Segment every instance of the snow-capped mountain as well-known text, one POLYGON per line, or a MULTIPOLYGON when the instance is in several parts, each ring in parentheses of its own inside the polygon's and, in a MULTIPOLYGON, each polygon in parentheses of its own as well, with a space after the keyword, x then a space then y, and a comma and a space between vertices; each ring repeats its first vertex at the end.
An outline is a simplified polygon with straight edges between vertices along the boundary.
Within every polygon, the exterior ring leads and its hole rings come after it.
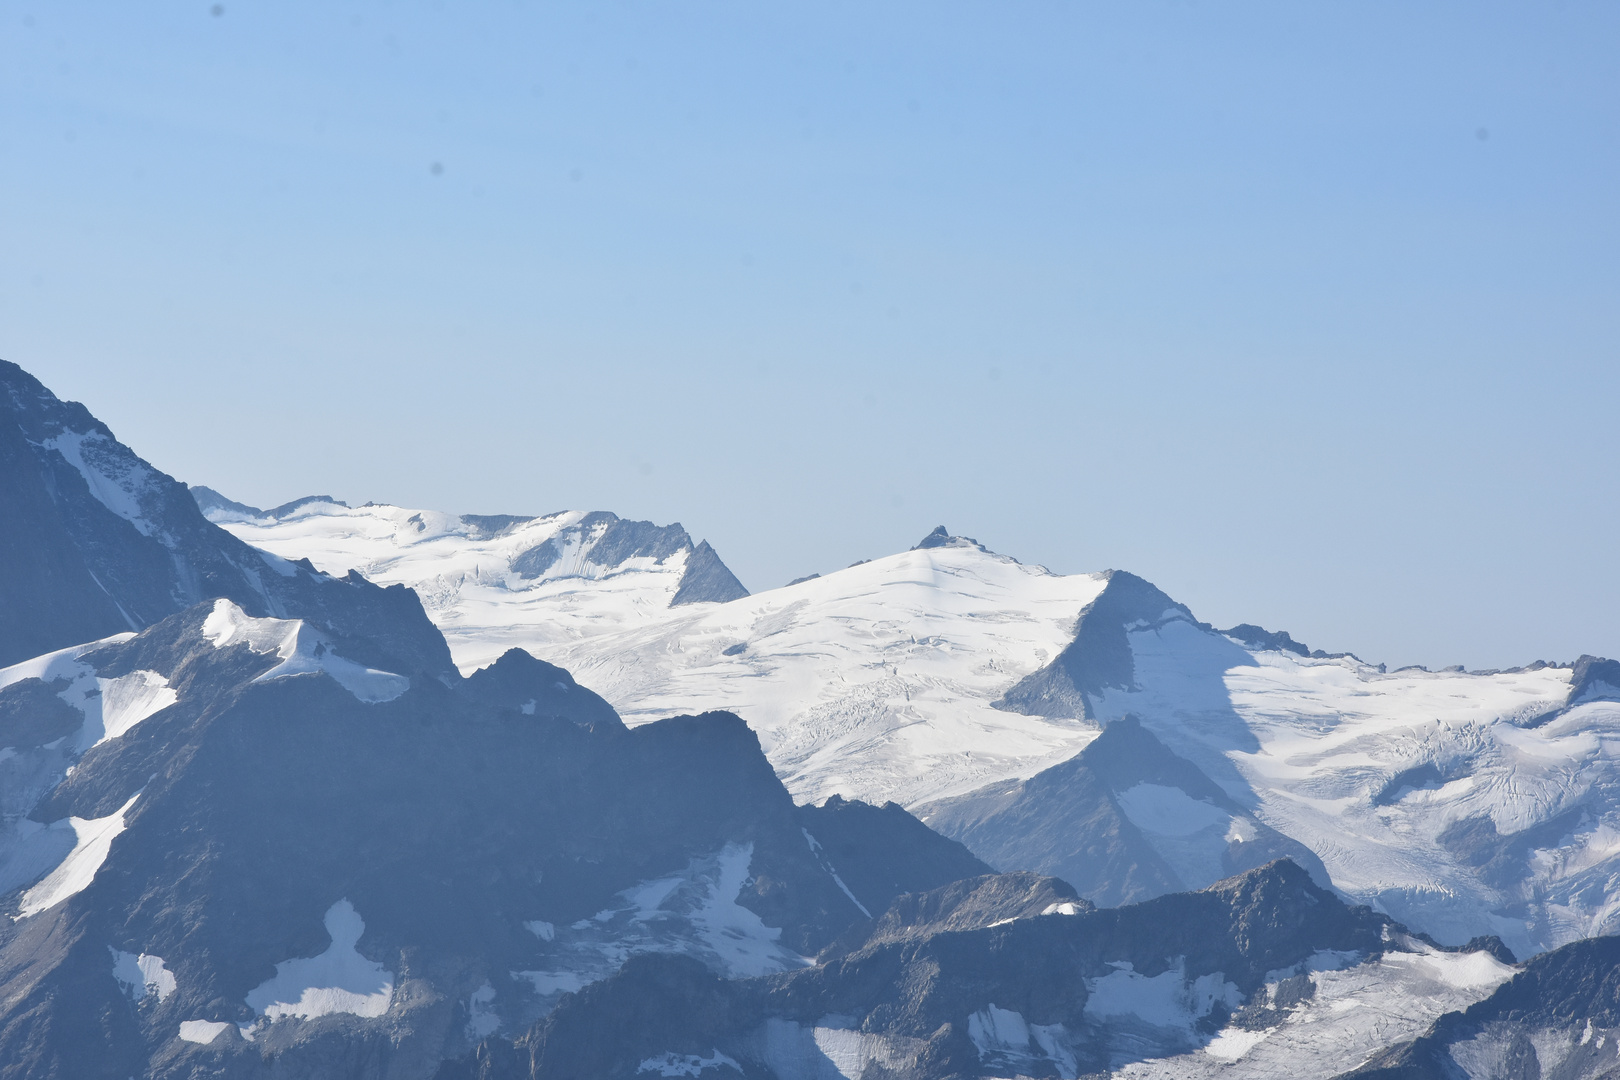
POLYGON ((631 724, 685 709, 733 711, 746 718, 796 798, 819 801, 833 794, 912 804, 1036 770, 1067 757, 1097 733, 1095 723, 1030 717, 992 707, 1009 686, 1055 657, 1072 639, 1075 615, 1102 591, 1102 576, 1062 576, 991 553, 971 541, 938 537, 916 549, 753 596, 672 607, 683 568, 675 554, 663 566, 646 557, 607 574, 588 558, 552 562, 541 579, 527 580, 512 570, 536 544, 552 551, 553 537, 587 516, 573 513, 537 519, 491 540, 467 519, 391 507, 348 508, 314 499, 277 518, 210 508, 210 516, 241 538, 292 559, 306 558, 321 569, 349 568, 416 588, 464 667, 517 645, 568 668, 607 697, 631 724))
POLYGON ((537 517, 454 515, 373 504, 352 508, 326 497, 308 497, 267 511, 249 507, 200 486, 192 492, 207 517, 249 544, 292 560, 306 558, 322 569, 341 565, 383 585, 405 584, 415 590, 445 636, 463 673, 482 667, 512 647, 549 652, 571 640, 643 623, 649 615, 688 605, 736 600, 749 594, 706 541, 694 544, 682 526, 625 520, 606 512, 570 512, 537 517))
MULTIPOLYGON (((789 586, 725 602, 676 607, 587 596, 601 583, 571 577, 567 602, 496 588, 485 594, 494 606, 509 602, 533 626, 549 604, 568 634, 512 632, 513 623, 491 613, 492 642, 526 644, 602 693, 631 724, 681 708, 730 710, 747 720, 795 797, 815 801, 832 794, 905 804, 1005 869, 1081 875, 1069 855, 1033 850, 1036 834, 1055 835, 1089 796, 1076 792, 989 811, 1021 783, 1052 793, 1058 776, 1033 777, 1078 756, 1108 723, 1133 714, 1150 737, 1204 779, 1188 787, 1142 779, 1108 792, 1109 814, 1130 829, 1131 864, 1163 868, 1145 892, 1116 877, 1087 895, 1106 901, 1202 886, 1271 855, 1307 850, 1335 889, 1453 944, 1496 933, 1523 955, 1620 928, 1620 900, 1606 884, 1620 868, 1620 663, 1592 659, 1497 672, 1386 670, 1347 654, 1329 655, 1249 625, 1219 633, 1155 587, 1128 573, 1058 576, 937 530, 916 548, 789 586), (612 604, 612 617, 573 616, 612 604)), ((288 526, 260 527, 257 540, 275 532, 285 557, 328 558, 288 526)))

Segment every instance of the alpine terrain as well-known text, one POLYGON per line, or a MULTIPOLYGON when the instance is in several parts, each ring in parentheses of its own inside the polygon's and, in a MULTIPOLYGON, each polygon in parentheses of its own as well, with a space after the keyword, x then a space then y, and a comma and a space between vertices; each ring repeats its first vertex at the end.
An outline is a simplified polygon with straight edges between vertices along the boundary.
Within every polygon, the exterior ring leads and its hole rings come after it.
POLYGON ((940 1080, 958 1077, 1601 1077, 1620 1073, 1620 746, 1620 664, 1593 656, 1496 672, 1392 670, 1249 625, 1218 629, 1127 571, 1059 576, 938 528, 911 549, 750 595, 712 547, 683 530, 601 511, 482 517, 306 497, 266 511, 169 477, 14 364, 0 367, 0 1078, 171 1078, 940 1080))

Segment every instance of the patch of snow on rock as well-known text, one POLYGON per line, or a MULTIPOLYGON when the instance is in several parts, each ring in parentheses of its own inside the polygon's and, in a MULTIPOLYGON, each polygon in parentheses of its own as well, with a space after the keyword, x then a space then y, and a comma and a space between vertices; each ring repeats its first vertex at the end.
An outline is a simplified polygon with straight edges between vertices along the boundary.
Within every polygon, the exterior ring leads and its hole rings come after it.
POLYGON ((487 979, 471 996, 468 1003, 469 1017, 467 1027, 468 1038, 475 1042, 495 1033, 501 1023, 494 1007, 496 992, 492 984, 487 979))
POLYGON ((1190 1035, 1195 1022, 1210 1013, 1218 1002, 1234 1008, 1242 1003, 1242 993, 1219 972, 1200 976, 1190 982, 1186 978, 1183 959, 1178 957, 1164 972, 1151 977, 1136 973, 1131 962, 1114 962, 1115 970, 1100 978, 1086 980, 1089 993, 1084 1009, 1087 1014, 1105 1020, 1131 1016, 1153 1027, 1177 1029, 1190 1035))
POLYGON ((276 965, 276 975, 247 994, 246 1003, 269 1020, 287 1016, 310 1018, 336 1013, 347 1013, 369 1018, 380 1017, 387 1011, 394 991, 394 973, 360 955, 355 948, 364 931, 364 921, 346 898, 332 905, 323 921, 332 941, 328 949, 317 957, 287 960, 276 965))
POLYGON ((113 814, 97 819, 68 818, 68 823, 75 835, 74 847, 61 864, 34 887, 23 894, 18 918, 25 918, 54 906, 88 887, 109 853, 111 843, 125 828, 125 816, 139 796, 138 792, 113 814))
POLYGON ((540 961, 534 970, 511 971, 512 978, 527 981, 542 999, 542 1012, 549 1011, 559 997, 615 973, 633 954, 670 953, 691 956, 725 977, 754 976, 805 967, 813 963, 780 943, 781 929, 769 926, 738 900, 751 881, 752 843, 733 843, 710 855, 695 857, 676 873, 643 881, 618 893, 610 907, 565 927, 536 919, 523 924, 540 941, 540 961))
POLYGON ((138 955, 110 948, 114 961, 113 975, 134 1001, 140 1001, 150 992, 155 992, 158 1002, 165 1000, 178 987, 174 975, 166 969, 163 958, 143 953, 138 955))
POLYGON ((718 856, 719 872, 702 904, 691 918, 699 934, 719 957, 732 977, 762 975, 783 970, 786 950, 777 943, 783 931, 765 925, 758 915, 737 902, 743 888, 749 880, 753 843, 729 843, 718 856))
POLYGON ((179 696, 169 685, 167 679, 156 671, 140 670, 114 679, 97 679, 101 694, 101 733, 96 740, 96 744, 120 737, 146 719, 177 701, 179 696))
POLYGON ((1035 1025, 1027 1023, 1020 1013, 990 1005, 968 1017, 968 1034, 978 1051, 981 1061, 993 1068, 1044 1073, 1049 1073, 1047 1068, 1026 1068, 1037 1063, 1051 1063, 1061 1077, 1072 1078, 1077 1075, 1077 1061, 1069 1045, 1068 1033, 1062 1025, 1035 1025))
POLYGON ((140 494, 152 490, 152 475, 132 457, 126 458, 113 452, 115 442, 100 433, 80 433, 65 431, 42 444, 45 449, 57 451, 83 477, 92 496, 112 512, 128 521, 143 535, 152 536, 153 526, 145 517, 139 498, 140 494))
POLYGON ((1267 1037, 1268 1032, 1247 1030, 1239 1028, 1226 1028, 1217 1034, 1204 1048, 1206 1053, 1221 1061, 1237 1061, 1267 1037))
POLYGON ((1306 974, 1310 988, 1290 1006, 1282 1007, 1280 1021, 1259 1032, 1230 1027, 1219 1033, 1199 1051, 1120 1064, 1112 1075, 1123 1080, 1289 1080, 1305 1076, 1331 1076, 1343 1073, 1388 1046, 1418 1036, 1441 1014, 1463 1009, 1487 996, 1515 971, 1483 953, 1446 953, 1417 942, 1414 951, 1389 950, 1373 961, 1352 953, 1320 954, 1297 966, 1267 973, 1268 997, 1276 1003, 1279 980, 1306 974))

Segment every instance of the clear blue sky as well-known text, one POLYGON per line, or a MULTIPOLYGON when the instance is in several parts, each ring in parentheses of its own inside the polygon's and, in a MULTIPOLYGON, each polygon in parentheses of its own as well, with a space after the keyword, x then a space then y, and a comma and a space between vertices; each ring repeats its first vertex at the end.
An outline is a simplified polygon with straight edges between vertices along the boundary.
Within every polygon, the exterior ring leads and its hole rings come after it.
POLYGON ((938 523, 1062 572, 1121 567, 1143 574, 1220 626, 1250 620, 1377 661, 1482 667, 1620 651, 1620 422, 1620 7, 1610 3, 605 3, 287 3, 4 3, 0 13, 0 353, 89 407, 161 468, 261 506, 310 492, 483 514, 594 508, 687 525, 757 589, 907 547, 938 523))

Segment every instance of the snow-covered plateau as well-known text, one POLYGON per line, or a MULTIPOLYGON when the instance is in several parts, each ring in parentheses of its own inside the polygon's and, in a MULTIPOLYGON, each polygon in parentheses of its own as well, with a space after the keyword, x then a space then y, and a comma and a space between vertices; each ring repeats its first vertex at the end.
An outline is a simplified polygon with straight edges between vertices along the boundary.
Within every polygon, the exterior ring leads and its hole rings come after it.
MULTIPOLYGON (((1030 777, 1080 752, 1108 721, 1133 713, 1169 749, 1194 763, 1258 820, 1316 853, 1338 891, 1452 943, 1497 933, 1521 956, 1620 927, 1620 901, 1609 884, 1620 871, 1620 694, 1602 668, 1537 665, 1509 672, 1387 671, 1348 655, 1309 655, 1286 637, 1219 634, 1170 601, 1076 636, 1082 612, 1103 610, 1110 574, 1059 575, 938 532, 920 547, 781 588, 720 602, 674 604, 688 552, 593 562, 581 521, 618 518, 574 512, 533 519, 473 519, 386 506, 348 507, 316 499, 275 517, 212 509, 208 516, 250 544, 335 574, 355 568, 380 583, 414 587, 466 671, 517 645, 570 670, 634 724, 678 712, 729 709, 749 722, 783 781, 800 801, 841 795, 919 808, 999 782, 1030 777), (1097 633, 1128 646, 1060 708, 1051 695, 1014 693, 1053 672, 1096 668, 1097 633), (521 572, 528 553, 544 547, 543 570, 521 572)), ((1126 814, 1148 834, 1164 834, 1165 792, 1146 787, 1122 801, 1126 814)), ((1189 850, 1182 862, 1213 868, 1189 887, 1208 885, 1220 862, 1189 850)), ((1202 830, 1223 846, 1242 838, 1242 824, 1202 830)))

